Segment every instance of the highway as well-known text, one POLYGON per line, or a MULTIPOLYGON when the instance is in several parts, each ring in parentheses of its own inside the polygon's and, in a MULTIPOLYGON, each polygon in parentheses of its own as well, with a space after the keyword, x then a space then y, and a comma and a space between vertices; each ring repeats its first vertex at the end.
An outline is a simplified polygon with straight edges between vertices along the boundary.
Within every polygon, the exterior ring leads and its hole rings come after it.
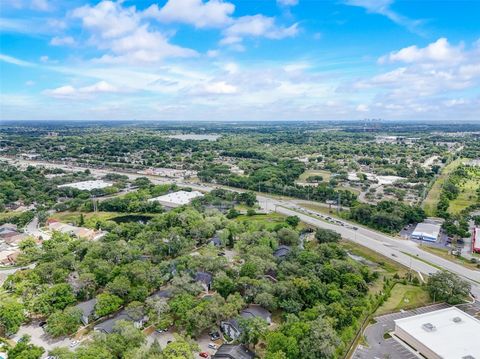
MULTIPOLYGON (((398 239, 382 233, 368 229, 357 224, 343 220, 326 221, 326 215, 302 207, 292 201, 273 198, 265 194, 257 194, 257 199, 262 209, 267 212, 273 211, 286 215, 296 215, 304 222, 318 228, 324 228, 333 230, 341 234, 343 238, 366 247, 387 257, 413 270, 426 275, 437 272, 440 268, 456 274, 468 281, 473 286, 471 291, 475 298, 480 299, 480 271, 470 269, 425 251, 420 248, 413 242, 406 240, 398 239)), ((122 171, 118 169, 104 169, 88 168, 94 175, 101 176, 112 172, 124 174, 133 179, 140 177, 148 177, 154 184, 161 184, 174 182, 180 186, 187 186, 200 191, 208 191, 222 186, 215 185, 176 181, 170 178, 163 178, 122 171)), ((60 168, 70 171, 84 171, 87 167, 69 165, 0 157, 0 160, 26 165, 43 166, 53 168, 60 168)), ((238 189, 227 188, 231 190, 242 191, 238 189)))

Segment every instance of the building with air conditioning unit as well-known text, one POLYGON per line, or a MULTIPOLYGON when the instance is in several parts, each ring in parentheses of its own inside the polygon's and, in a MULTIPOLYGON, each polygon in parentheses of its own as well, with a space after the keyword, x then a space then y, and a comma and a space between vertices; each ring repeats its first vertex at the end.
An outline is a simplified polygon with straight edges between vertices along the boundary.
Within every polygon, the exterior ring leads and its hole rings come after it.
POLYGON ((395 328, 394 335, 424 357, 428 359, 480 359, 480 341, 474 339, 476 333, 480 333, 480 321, 462 311, 454 306, 449 308, 395 320, 395 328))

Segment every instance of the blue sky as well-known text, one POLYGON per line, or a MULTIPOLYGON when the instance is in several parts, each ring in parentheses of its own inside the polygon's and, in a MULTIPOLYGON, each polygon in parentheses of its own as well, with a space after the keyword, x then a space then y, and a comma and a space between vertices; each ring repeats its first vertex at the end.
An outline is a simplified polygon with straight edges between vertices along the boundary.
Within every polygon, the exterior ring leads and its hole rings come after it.
POLYGON ((228 1, 214 0, 122 1, 2 0, 0 12, 0 120, 263 120, 325 120, 374 118, 416 120, 459 120, 480 121, 480 1, 308 0, 258 0, 228 1))

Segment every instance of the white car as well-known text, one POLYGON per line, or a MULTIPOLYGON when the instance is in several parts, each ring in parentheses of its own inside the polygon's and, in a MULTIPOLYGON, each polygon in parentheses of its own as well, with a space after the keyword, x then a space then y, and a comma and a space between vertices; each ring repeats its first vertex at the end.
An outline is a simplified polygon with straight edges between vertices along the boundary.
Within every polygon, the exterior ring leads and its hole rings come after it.
POLYGON ((213 343, 209 343, 208 346, 208 348, 215 350, 219 349, 218 348, 218 347, 217 345, 213 343))
POLYGON ((69 348, 72 348, 78 345, 79 343, 80 342, 76 340, 72 340, 69 346, 71 347, 69 348))

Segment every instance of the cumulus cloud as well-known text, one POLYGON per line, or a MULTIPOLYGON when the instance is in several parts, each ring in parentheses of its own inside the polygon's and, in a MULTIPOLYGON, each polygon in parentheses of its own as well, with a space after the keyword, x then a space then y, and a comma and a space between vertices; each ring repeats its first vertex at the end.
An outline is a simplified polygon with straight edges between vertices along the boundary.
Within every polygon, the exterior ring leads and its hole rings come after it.
POLYGON ((450 45, 446 38, 439 38, 439 39, 423 48, 420 48, 415 45, 404 48, 398 51, 392 52, 388 55, 384 56, 379 59, 379 63, 392 62, 417 63, 435 62, 440 63, 462 62, 464 58, 463 49, 463 45, 455 46, 450 45))
POLYGON ((162 22, 175 22, 189 24, 199 28, 214 28, 223 27, 232 22, 231 16, 235 10, 235 6, 231 3, 218 0, 210 0, 205 2, 202 0, 168 0, 166 4, 160 9, 156 3, 152 5, 144 11, 144 16, 152 17, 162 22))
POLYGON ((63 37, 53 37, 50 42, 50 45, 55 46, 73 45, 75 44, 75 40, 70 36, 65 36, 63 37))
POLYGON ((103 93, 115 93, 120 92, 118 88, 105 81, 100 81, 92 85, 78 88, 68 85, 63 86, 53 89, 45 90, 44 93, 49 96, 59 98, 83 98, 87 95, 103 93))
POLYGON ((298 33, 298 24, 294 24, 288 27, 277 26, 275 22, 275 18, 258 14, 251 16, 243 16, 235 20, 236 21, 224 31, 224 38, 219 42, 224 45, 229 45, 238 43, 242 41, 244 37, 264 37, 270 39, 281 39, 289 37, 295 37, 298 33))
POLYGON ((197 51, 171 44, 166 35, 159 31, 150 28, 148 23, 142 22, 143 14, 137 11, 135 7, 123 7, 120 2, 103 1, 94 6, 86 5, 76 9, 72 13, 72 17, 81 19, 83 25, 91 34, 90 43, 95 45, 98 49, 110 51, 97 59, 96 62, 113 63, 152 63, 160 61, 168 57, 188 57, 197 55, 197 51))

